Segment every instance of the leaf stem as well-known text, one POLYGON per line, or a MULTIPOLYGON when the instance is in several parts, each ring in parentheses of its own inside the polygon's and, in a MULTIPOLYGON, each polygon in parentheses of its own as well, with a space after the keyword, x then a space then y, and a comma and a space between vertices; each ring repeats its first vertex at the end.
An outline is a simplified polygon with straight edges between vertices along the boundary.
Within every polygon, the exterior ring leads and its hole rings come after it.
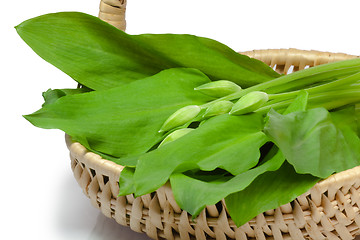
POLYGON ((255 91, 264 91, 270 88, 275 87, 282 85, 287 84, 294 81, 301 81, 307 85, 316 83, 331 78, 352 74, 360 72, 360 58, 355 58, 357 59, 345 60, 345 61, 329 63, 306 69, 286 75, 281 76, 272 80, 258 84, 235 93, 212 101, 201 106, 203 108, 207 107, 215 102, 225 100, 229 101, 238 99, 243 96, 250 92, 255 91))
MULTIPOLYGON (((346 89, 340 90, 336 90, 309 95, 308 106, 309 108, 313 108, 322 106, 329 110, 346 105, 358 102, 360 101, 360 87, 356 88, 346 89)), ((283 101, 278 101, 274 103, 271 101, 265 106, 262 107, 254 112, 266 113, 272 108, 277 110, 285 108, 292 103, 293 99, 287 99, 283 101)))
MULTIPOLYGON (((350 85, 359 81, 360 79, 360 72, 358 72, 354 74, 343 78, 320 85, 303 89, 305 90, 310 94, 325 92, 329 90, 335 90, 335 88, 340 87, 350 87, 350 85)), ((274 94, 269 94, 269 99, 287 99, 292 98, 297 95, 298 95, 301 90, 297 90, 295 91, 288 92, 284 93, 274 94)))

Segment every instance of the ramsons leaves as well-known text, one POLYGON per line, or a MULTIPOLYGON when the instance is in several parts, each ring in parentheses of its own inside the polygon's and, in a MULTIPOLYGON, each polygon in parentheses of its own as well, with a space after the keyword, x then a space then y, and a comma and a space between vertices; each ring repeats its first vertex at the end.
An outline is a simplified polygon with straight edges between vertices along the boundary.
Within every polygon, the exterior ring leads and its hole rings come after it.
POLYGON ((213 205, 225 198, 227 210, 238 227, 260 213, 289 202, 312 187, 317 181, 330 175, 360 165, 360 58, 322 65, 281 76, 262 62, 237 53, 228 47, 214 40, 185 34, 155 34, 129 35, 90 15, 73 12, 65 12, 45 15, 28 20, 15 27, 21 38, 41 57, 66 73, 80 84, 81 88, 48 90, 42 94, 45 101, 41 109, 24 117, 37 127, 61 129, 90 150, 109 160, 125 166, 119 179, 120 195, 133 194, 137 196, 153 192, 169 181, 178 205, 195 217, 208 205, 213 205))
POLYGON ((334 123, 330 113, 325 108, 317 108, 304 111, 294 112, 286 115, 282 115, 273 110, 268 113, 269 118, 266 126, 264 130, 267 135, 281 150, 289 163, 292 164, 297 172, 303 174, 310 174, 321 178, 325 178, 335 172, 339 172, 359 165, 360 161, 360 157, 359 153, 360 145, 359 137, 352 131, 348 131, 346 127, 338 127, 339 125, 334 123))
POLYGON ((137 35, 130 35, 93 16, 77 12, 59 12, 61 13, 48 14, 27 20, 16 27, 17 32, 26 43, 41 57, 61 70, 80 83, 94 90, 106 89, 118 86, 153 75, 165 69, 177 67, 196 68, 209 76, 212 80, 225 79, 235 82, 245 87, 269 80, 279 76, 276 72, 262 62, 237 53, 228 47, 214 40, 190 35, 153 34, 137 35))
POLYGON ((181 107, 192 104, 202 104, 212 99, 207 96, 192 90, 193 88, 210 81, 205 75, 195 69, 170 69, 145 79, 134 82, 124 86, 102 91, 94 91, 86 93, 64 96, 51 104, 46 104, 42 109, 24 117, 36 126, 44 128, 56 128, 62 130, 90 149, 118 158, 144 153, 161 140, 164 136, 157 131, 169 115, 181 107))
POLYGON ((152 192, 165 183, 173 173, 179 173, 193 169, 198 169, 206 171, 210 171, 219 168, 223 169, 235 175, 244 172, 257 165, 260 157, 260 147, 269 140, 262 131, 263 125, 262 116, 258 114, 245 115, 241 116, 231 116, 227 114, 211 118, 195 130, 182 137, 140 157, 137 164, 134 176, 135 186, 137 196, 152 192))

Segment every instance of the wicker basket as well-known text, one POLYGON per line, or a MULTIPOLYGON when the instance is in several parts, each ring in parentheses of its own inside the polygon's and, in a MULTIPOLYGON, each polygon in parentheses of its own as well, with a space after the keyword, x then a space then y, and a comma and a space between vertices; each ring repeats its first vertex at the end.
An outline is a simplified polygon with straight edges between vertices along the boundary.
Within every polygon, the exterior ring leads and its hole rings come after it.
MULTIPOLYGON (((120 173, 123 167, 105 159, 94 153, 90 152, 80 144, 72 141, 70 137, 66 136, 67 145, 70 151, 72 169, 79 184, 94 206, 100 209, 105 216, 115 219, 119 224, 127 226, 137 232, 145 232, 150 238, 157 239, 235 239, 239 240, 252 239, 273 239, 277 240, 290 239, 298 240, 303 239, 312 239, 316 240, 327 239, 347 240, 354 239, 355 235, 360 232, 360 166, 334 175, 318 183, 308 192, 300 196, 290 203, 273 210, 266 211, 239 228, 237 228, 227 213, 224 200, 215 206, 207 206, 194 222, 187 212, 181 210, 175 201, 169 184, 165 185, 153 193, 136 198, 132 195, 117 197, 119 190, 118 181, 120 173)), ((304 51, 293 49, 281 49, 279 50, 257 50, 243 53, 266 63, 281 73, 287 73, 290 68, 294 71, 333 61, 348 59, 356 56, 314 51, 304 51)), ((125 0, 102 0, 100 6, 100 18, 121 29, 125 30, 125 0)))

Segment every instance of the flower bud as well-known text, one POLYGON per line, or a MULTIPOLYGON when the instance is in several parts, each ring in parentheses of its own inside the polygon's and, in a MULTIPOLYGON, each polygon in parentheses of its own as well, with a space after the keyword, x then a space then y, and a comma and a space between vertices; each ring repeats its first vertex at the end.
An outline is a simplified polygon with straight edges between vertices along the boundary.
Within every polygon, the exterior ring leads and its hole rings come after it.
POLYGON ((241 87, 233 82, 226 80, 217 80, 219 81, 215 81, 208 83, 207 83, 195 88, 194 90, 198 91, 204 94, 209 96, 218 98, 226 96, 239 91, 241 90, 241 87))
POLYGON ((228 113, 232 108, 234 104, 230 101, 224 100, 220 101, 219 101, 212 104, 207 108, 203 116, 203 118, 206 118, 223 114, 228 113))
POLYGON ((180 126, 192 120, 198 115, 201 110, 200 106, 194 105, 189 105, 178 110, 169 117, 162 126, 160 130, 158 131, 161 132, 168 131, 172 129, 180 126))
POLYGON ((268 100, 268 94, 264 92, 258 91, 254 91, 247 94, 242 97, 235 103, 230 112, 230 114, 235 115, 239 115, 246 114, 252 112, 256 110, 266 103, 268 100))
POLYGON ((168 143, 176 140, 196 129, 190 128, 182 128, 184 129, 179 129, 175 131, 170 134, 162 141, 158 147, 159 149, 162 145, 163 146, 168 143))

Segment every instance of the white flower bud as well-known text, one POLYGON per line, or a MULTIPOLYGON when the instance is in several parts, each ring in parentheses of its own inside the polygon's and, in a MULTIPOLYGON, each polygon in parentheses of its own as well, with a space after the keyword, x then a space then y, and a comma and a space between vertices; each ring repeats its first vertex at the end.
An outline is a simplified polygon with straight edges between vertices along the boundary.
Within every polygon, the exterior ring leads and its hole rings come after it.
POLYGON ((217 80, 219 81, 215 81, 208 83, 207 83, 193 89, 209 96, 217 98, 223 97, 232 94, 241 90, 241 87, 233 82, 226 80, 217 80))
POLYGON ((240 115, 249 113, 254 111, 258 109, 268 101, 268 94, 264 92, 258 91, 254 91, 247 94, 242 97, 235 103, 230 112, 230 114, 235 115, 240 115))
POLYGON ((159 132, 164 132, 180 126, 192 120, 199 114, 201 110, 200 106, 194 105, 189 105, 178 110, 169 117, 162 126, 159 132))
POLYGON ((232 108, 234 104, 230 101, 224 100, 220 101, 219 101, 212 104, 207 108, 203 116, 203 118, 206 118, 223 114, 228 113, 232 108))
POLYGON ((191 128, 182 128, 184 129, 179 129, 175 131, 170 134, 162 141, 158 147, 159 149, 162 145, 163 146, 168 143, 172 142, 182 137, 195 129, 191 128))

